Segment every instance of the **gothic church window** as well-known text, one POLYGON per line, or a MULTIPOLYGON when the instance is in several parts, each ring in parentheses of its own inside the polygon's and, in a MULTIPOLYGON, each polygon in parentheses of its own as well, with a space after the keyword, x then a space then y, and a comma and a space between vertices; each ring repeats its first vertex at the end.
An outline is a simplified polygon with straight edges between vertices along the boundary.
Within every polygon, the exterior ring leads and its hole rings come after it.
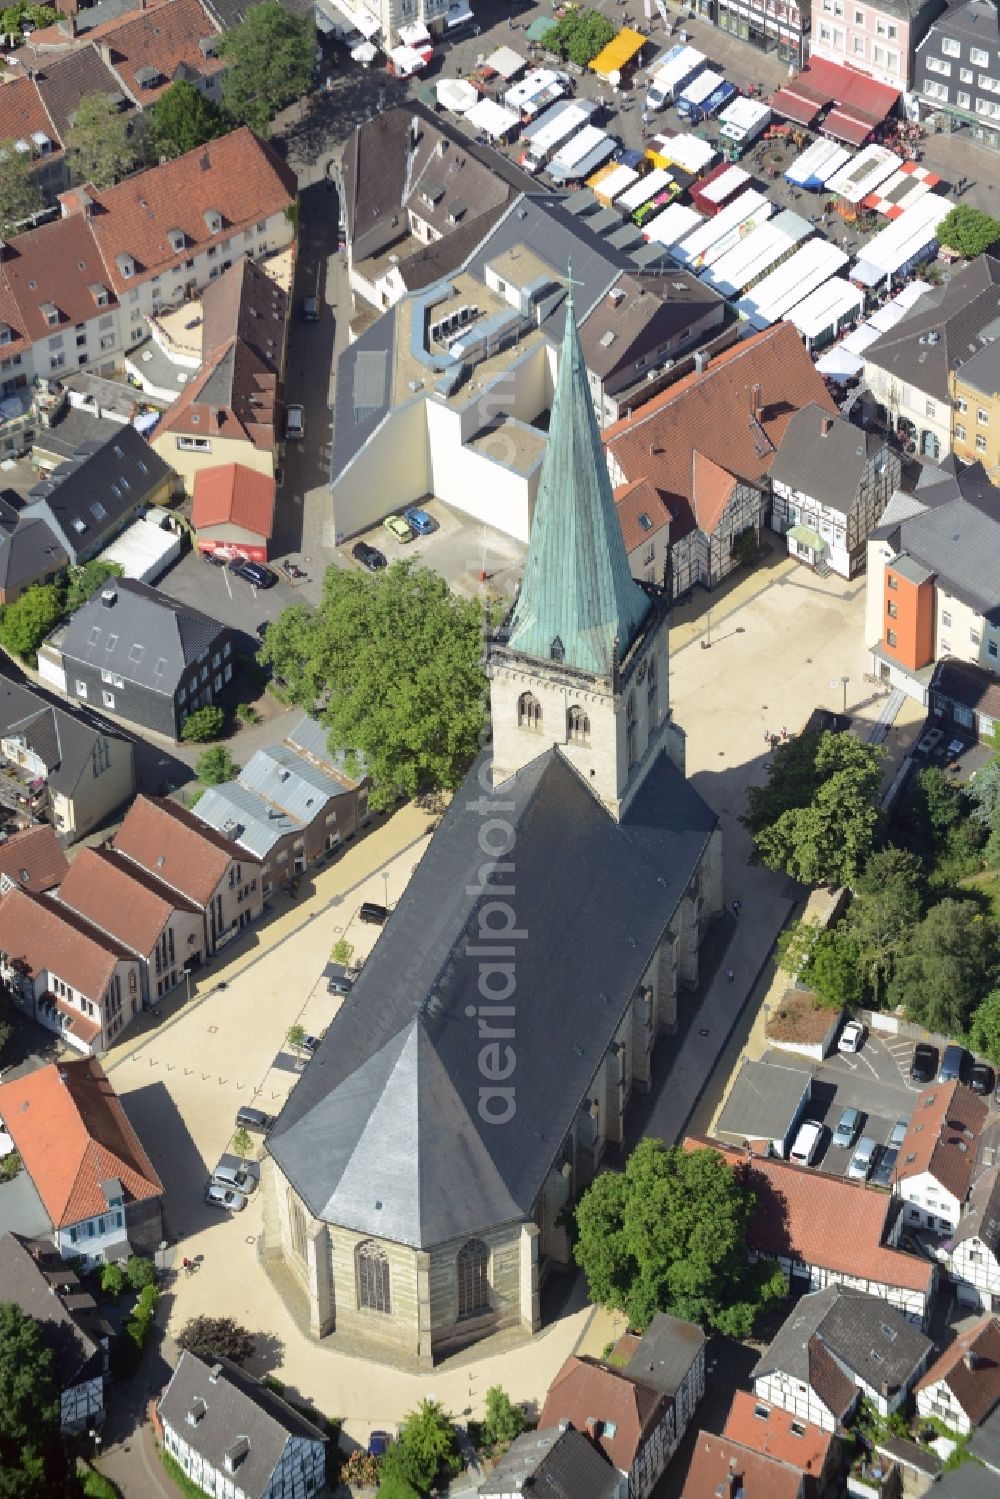
POLYGON ((291 1242, 293 1251, 301 1257, 305 1259, 306 1251, 306 1226, 305 1215, 302 1207, 290 1190, 288 1200, 291 1242))
POLYGON ((647 705, 647 719, 650 731, 655 725, 657 718, 658 696, 658 687, 655 656, 650 656, 648 666, 647 705))
POLYGON ((568 711, 568 736, 571 742, 586 744, 589 740, 590 725, 588 716, 580 706, 574 705, 568 711))
POLYGON ((533 693, 528 691, 521 694, 518 700, 518 722, 519 726, 536 731, 540 731, 542 724, 542 711, 540 703, 533 693))
POLYGON ((626 717, 627 762, 630 769, 638 760, 637 741, 636 703, 634 690, 629 695, 627 702, 626 717))
POLYGON ((488 1246, 482 1240, 472 1239, 461 1248, 457 1256, 458 1314, 460 1318, 475 1315, 489 1310, 489 1282, 488 1278, 489 1258, 488 1246))
POLYGON ((391 1311, 389 1264, 387 1253, 377 1244, 369 1240, 359 1245, 356 1252, 356 1267, 359 1307, 389 1315, 391 1311))

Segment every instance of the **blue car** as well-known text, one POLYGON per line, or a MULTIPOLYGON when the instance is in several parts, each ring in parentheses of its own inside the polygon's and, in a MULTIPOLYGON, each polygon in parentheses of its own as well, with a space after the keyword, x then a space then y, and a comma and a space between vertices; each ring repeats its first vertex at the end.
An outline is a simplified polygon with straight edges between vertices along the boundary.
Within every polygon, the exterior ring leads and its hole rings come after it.
POLYGON ((402 513, 404 519, 418 535, 428 535, 436 529, 436 522, 424 511, 416 507, 407 507, 402 513))

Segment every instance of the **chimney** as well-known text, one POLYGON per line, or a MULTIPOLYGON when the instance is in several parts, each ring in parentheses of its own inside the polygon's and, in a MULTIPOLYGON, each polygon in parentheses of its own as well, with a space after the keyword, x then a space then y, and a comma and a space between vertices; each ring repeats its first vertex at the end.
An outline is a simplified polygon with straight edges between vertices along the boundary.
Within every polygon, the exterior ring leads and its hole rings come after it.
POLYGON ((754 420, 759 422, 762 413, 761 394, 761 388, 758 382, 751 387, 751 412, 754 420))
POLYGON ((117 601, 117 589, 113 586, 107 586, 101 590, 101 603, 102 607, 109 609, 113 608, 117 601))
POLYGON ((571 1426, 571 1422, 567 1418, 563 1418, 558 1423, 558 1427, 559 1431, 564 1433, 570 1430, 571 1426))
POLYGON ((963 1361, 967 1369, 971 1372, 975 1372, 978 1367, 978 1356, 976 1352, 970 1348, 963 1354, 963 1361))
POLYGON ((216 1363, 210 1367, 209 1374, 210 1383, 217 1384, 222 1375, 223 1370, 221 1363, 216 1363))
POLYGON ((699 374, 703 373, 708 367, 710 360, 710 355, 705 351, 700 350, 695 352, 694 357, 694 371, 699 374))
POLYGON ((825 437, 831 432, 834 424, 832 416, 828 415, 824 415, 821 421, 821 435, 825 437))
POLYGON ((598 1422, 596 1418, 590 1417, 586 1420, 584 1428, 587 1435, 591 1441, 596 1443, 598 1436, 598 1422))

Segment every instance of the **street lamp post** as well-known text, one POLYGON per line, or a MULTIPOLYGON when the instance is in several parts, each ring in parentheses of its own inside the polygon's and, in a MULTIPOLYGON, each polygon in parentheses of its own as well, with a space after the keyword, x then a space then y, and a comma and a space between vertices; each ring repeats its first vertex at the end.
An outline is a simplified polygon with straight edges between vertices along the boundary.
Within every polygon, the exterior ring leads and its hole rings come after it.
POLYGON ((847 689, 850 679, 846 674, 841 677, 841 681, 843 688, 843 713, 846 717, 847 709, 847 689))

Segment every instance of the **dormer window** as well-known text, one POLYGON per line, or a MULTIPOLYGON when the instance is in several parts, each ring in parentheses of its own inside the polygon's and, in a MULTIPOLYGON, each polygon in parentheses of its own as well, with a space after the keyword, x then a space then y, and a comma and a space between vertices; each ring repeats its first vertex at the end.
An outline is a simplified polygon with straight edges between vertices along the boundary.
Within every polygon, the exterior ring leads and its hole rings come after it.
POLYGON ((250 1444, 247 1436, 241 1434, 225 1453, 225 1468, 230 1473, 235 1473, 241 1464, 249 1454, 250 1444))
POLYGON ((0 345, 7 345, 12 341, 13 335, 13 331, 9 325, 0 321, 0 345))
POLYGON ((186 241, 186 237, 184 231, 178 228, 173 228, 168 231, 168 237, 171 248, 174 253, 180 253, 185 249, 186 241))
POLYGON ((99 308, 108 305, 109 297, 107 289, 101 283, 94 283, 90 285, 89 289, 95 303, 99 308))
POLYGON ((132 256, 124 252, 116 255, 116 261, 119 271, 123 278, 128 279, 134 274, 135 268, 135 262, 132 256))
POLYGON ((60 315, 59 310, 53 302, 45 302, 40 305, 40 310, 45 319, 48 326, 51 327, 57 326, 60 320, 60 315))
POLYGON ((213 35, 205 37, 199 39, 199 48, 202 54, 206 58, 214 58, 218 56, 218 37, 213 35))
POLYGON ((210 234, 215 234, 221 231, 223 224, 222 215, 218 210, 210 208, 204 211, 203 218, 207 228, 210 234))

